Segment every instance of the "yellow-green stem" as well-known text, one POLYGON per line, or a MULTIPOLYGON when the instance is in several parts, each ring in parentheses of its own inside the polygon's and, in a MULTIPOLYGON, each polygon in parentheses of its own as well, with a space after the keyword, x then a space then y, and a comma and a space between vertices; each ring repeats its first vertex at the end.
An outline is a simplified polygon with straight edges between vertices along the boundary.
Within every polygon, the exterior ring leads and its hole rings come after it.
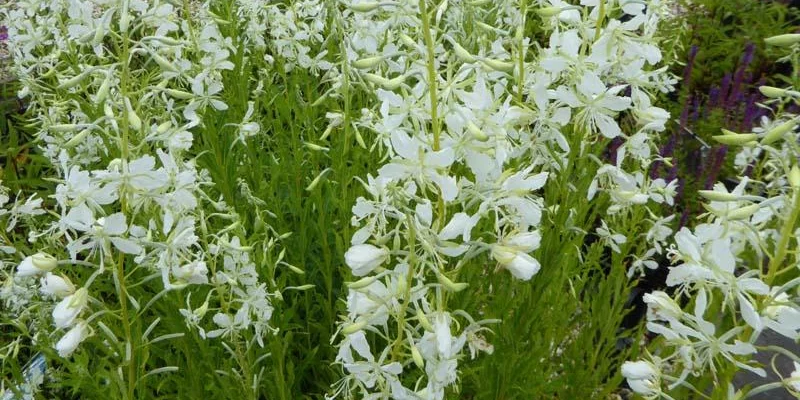
POLYGON ((518 64, 519 73, 518 80, 517 102, 522 103, 523 99, 523 93, 525 69, 524 68, 525 51, 524 40, 525 39, 524 32, 526 23, 527 7, 527 0, 522 0, 520 5, 521 15, 521 19, 520 24, 517 28, 517 33, 519 53, 518 64))
MULTIPOLYGON (((121 314, 126 345, 130 347, 130 357, 127 361, 127 400, 134 400, 136 381, 136 347, 133 341, 132 331, 127 306, 128 297, 126 288, 124 264, 125 258, 124 254, 120 252, 116 270, 118 285, 118 296, 121 308, 121 314)), ((120 59, 122 69, 120 79, 120 88, 123 100, 128 98, 129 90, 129 77, 130 71, 128 63, 130 55, 129 42, 129 27, 122 34, 122 49, 120 59)), ((121 123, 122 134, 121 143, 121 157, 123 170, 127 170, 127 165, 129 157, 129 110, 127 105, 123 105, 123 119, 121 123)), ((126 187, 122 184, 120 196, 121 211, 126 214, 127 208, 126 187)))
POLYGON ((600 0, 599 4, 599 8, 598 17, 596 25, 595 36, 594 40, 596 41, 599 39, 602 28, 602 25, 604 21, 606 12, 605 7, 605 0, 600 0))
POLYGON ((411 289, 413 282, 415 267, 415 249, 416 233, 414 227, 414 222, 410 217, 408 220, 409 231, 408 246, 409 250, 408 271, 406 278, 406 284, 403 296, 403 303, 397 320, 398 332, 397 338, 393 344, 391 358, 393 360, 397 360, 403 341, 405 330, 405 318, 410 301, 411 295, 411 289))
POLYGON ((770 261, 768 268, 766 283, 771 285, 786 256, 788 249, 790 240, 793 236, 794 229, 797 221, 800 216, 800 189, 794 187, 793 192, 794 198, 789 213, 789 217, 786 221, 781 231, 781 238, 776 250, 777 250, 775 255, 770 261))
POLYGON ((419 3, 423 32, 423 37, 426 48, 427 56, 427 66, 429 89, 431 108, 431 120, 433 136, 433 143, 432 147, 434 151, 440 150, 440 122, 438 116, 438 95, 437 72, 435 68, 435 62, 434 45, 430 29, 430 24, 427 6, 427 0, 421 0, 419 3))

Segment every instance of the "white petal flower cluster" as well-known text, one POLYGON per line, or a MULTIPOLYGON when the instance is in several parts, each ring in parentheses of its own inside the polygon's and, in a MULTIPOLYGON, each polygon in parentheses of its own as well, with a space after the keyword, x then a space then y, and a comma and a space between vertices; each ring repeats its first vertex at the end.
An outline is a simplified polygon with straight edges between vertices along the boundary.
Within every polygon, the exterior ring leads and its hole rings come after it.
MULTIPOLYGON (((671 90, 674 81, 663 68, 655 68, 661 57, 656 36, 658 22, 669 13, 660 0, 634 4, 585 1, 574 7, 555 1, 555 12, 531 17, 525 1, 475 2, 392 1, 380 2, 354 0, 331 12, 336 32, 340 33, 337 95, 346 97, 341 88, 359 89, 375 100, 372 108, 363 109, 361 119, 333 118, 324 138, 333 129, 351 130, 360 146, 382 153, 387 161, 363 183, 368 194, 358 199, 353 208, 352 224, 358 227, 343 258, 357 280, 349 285, 347 313, 340 329, 338 359, 346 375, 335 387, 334 396, 353 398, 441 399, 457 379, 458 364, 465 349, 491 351, 491 345, 475 333, 490 321, 476 321, 464 310, 451 311, 447 294, 469 289, 457 279, 462 268, 477 268, 468 261, 483 256, 516 279, 528 281, 543 268, 533 254, 541 244, 540 226, 545 209, 541 193, 551 175, 560 173, 569 162, 571 148, 584 152, 585 143, 614 138, 622 143, 608 174, 600 171, 592 195, 601 190, 612 195, 617 215, 632 204, 671 203, 676 183, 646 178, 643 172, 626 173, 622 167, 646 169, 651 161, 651 133, 662 131, 669 114, 651 104, 651 96, 671 90), (537 54, 532 54, 531 38, 523 37, 522 28, 529 17, 549 25, 550 43, 537 54), (631 113, 638 128, 629 136, 618 123, 621 113, 631 113), (364 136, 367 129, 377 138, 368 146, 364 136), (407 371, 417 366, 425 379, 410 380, 419 373, 407 371), (467 31, 464 20, 481 21, 467 31)), ((603 242, 617 251, 628 239, 602 223, 603 242)), ((662 224, 649 240, 661 253, 665 237, 662 224)))
MULTIPOLYGON (((92 334, 94 322, 108 311, 126 316, 131 307, 142 313, 141 307, 169 291, 193 291, 195 285, 208 286, 227 301, 211 303, 216 327, 206 334, 199 324, 206 311, 188 310, 195 319, 188 325, 198 327, 204 338, 222 336, 220 329, 230 332, 249 331, 263 347, 263 337, 271 332, 272 296, 256 271, 250 252, 270 252, 275 241, 247 244, 237 213, 218 197, 207 172, 199 170, 191 150, 195 133, 203 130, 205 113, 226 111, 222 74, 235 68, 230 56, 234 50, 232 38, 223 36, 208 3, 187 2, 184 9, 173 2, 149 1, 32 0, 3 10, 8 26, 14 71, 23 85, 19 95, 26 98, 44 153, 56 168, 58 184, 46 208, 41 198, 16 196, 12 205, 6 190, 0 190, 0 216, 7 230, 14 229, 18 222, 37 217, 38 223, 24 225, 35 248, 47 249, 26 257, 22 254, 12 283, 22 280, 38 287, 44 303, 58 298, 52 313, 55 328, 66 331, 54 345, 61 357, 68 357, 92 334), (105 293, 102 299, 92 299, 92 289, 101 282, 117 289, 117 304, 105 293), (138 297, 124 288, 141 285, 150 288, 138 297)), ((3 252, 13 254, 15 243, 1 242, 3 252)), ((250 121, 242 122, 242 129, 256 130, 250 121)), ((302 10, 300 18, 307 19, 317 14, 302 10)), ((201 308, 209 309, 210 294, 201 308)), ((3 300, 14 296, 4 290, 3 300)))
MULTIPOLYGON (((762 126, 749 133, 742 134, 725 130, 713 138, 725 145, 743 147, 734 161, 742 173, 753 166, 761 175, 740 177, 737 185, 729 190, 721 183, 716 183, 711 190, 700 190, 706 212, 699 217, 707 220, 691 229, 684 227, 674 235, 668 253, 673 261, 666 284, 677 289, 672 296, 660 291, 644 295, 648 307, 648 330, 659 335, 657 350, 645 360, 626 363, 622 370, 631 388, 647 398, 682 385, 692 389, 693 377, 717 377, 742 369, 766 376, 765 366, 755 365, 754 357, 760 349, 754 345, 763 331, 771 330, 796 342, 800 336, 800 304, 797 297, 798 277, 798 224, 800 220, 800 150, 797 145, 800 137, 798 116, 784 110, 787 104, 800 104, 790 90, 762 88, 762 93, 771 98, 767 103, 776 108, 775 123, 763 119, 762 126), (662 379, 638 379, 630 368, 648 365, 648 375, 662 379), (681 371, 677 377, 670 376, 667 371, 681 371), (669 382, 665 389, 659 382, 669 382)), ((786 379, 750 389, 755 393, 782 386, 796 393, 796 370, 786 379)), ((800 54, 800 47, 796 43, 788 49, 791 58, 800 54)), ((787 354, 791 354, 790 349, 781 349, 787 354)))

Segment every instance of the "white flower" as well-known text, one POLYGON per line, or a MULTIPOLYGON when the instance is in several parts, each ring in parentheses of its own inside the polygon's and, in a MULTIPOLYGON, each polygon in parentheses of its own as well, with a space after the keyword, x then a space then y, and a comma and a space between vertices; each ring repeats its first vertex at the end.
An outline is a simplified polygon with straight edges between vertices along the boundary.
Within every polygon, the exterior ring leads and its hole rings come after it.
POLYGON ((528 280, 539 271, 540 265, 538 261, 531 256, 512 247, 500 245, 494 245, 492 248, 492 257, 508 270, 515 278, 523 280, 528 280))
POLYGON ((205 262, 201 261, 195 261, 190 263, 179 266, 173 266, 172 271, 173 276, 180 281, 190 284, 208 284, 208 269, 205 262))
POLYGON ((358 244, 351 247, 345 254, 345 262, 352 270, 353 276, 364 276, 379 266, 388 258, 389 254, 388 250, 384 248, 379 248, 369 244, 358 244))
POLYGON ((614 117, 617 112, 624 111, 630 107, 631 99, 616 95, 624 89, 625 85, 620 85, 608 88, 595 73, 587 70, 576 87, 577 92, 562 85, 556 91, 557 99, 573 108, 583 107, 575 116, 576 123, 581 125, 586 131, 597 132, 608 138, 614 138, 623 134, 614 117))
POLYGON ((90 330, 86 322, 80 321, 71 329, 56 343, 55 348, 58 352, 59 356, 64 357, 68 357, 77 349, 78 345, 90 335, 90 330))
POLYGON ((787 381, 788 385, 795 391, 800 392, 800 363, 794 361, 793 364, 795 369, 792 372, 790 377, 787 381))
POLYGON ((86 232, 85 236, 77 240, 72 241, 66 246, 74 260, 81 251, 89 249, 93 251, 100 249, 107 254, 110 250, 109 243, 124 253, 131 254, 141 253, 142 249, 138 244, 129 239, 121 237, 128 229, 125 214, 117 213, 94 220, 94 213, 83 203, 71 209, 63 219, 62 223, 67 226, 78 231, 86 232))
POLYGON ((389 163, 380 168, 379 172, 380 176, 392 179, 403 179, 407 177, 413 177, 422 183, 429 182, 433 183, 439 187, 443 200, 450 201, 455 199, 459 191, 455 177, 441 173, 455 161, 455 152, 451 147, 436 151, 427 150, 418 139, 410 137, 398 129, 393 132, 391 138, 392 147, 399 156, 395 158, 389 163))
POLYGON ((19 265, 17 268, 17 276, 23 277, 39 275, 53 270, 57 265, 57 260, 48 254, 39 252, 31 256, 26 257, 19 265))
POLYGON ((627 361, 622 366, 622 375, 627 379, 627 383, 634 392, 643 396, 652 396, 657 394, 660 390, 658 377, 659 373, 652 363, 645 361, 637 361, 633 362, 627 361))
POLYGON ((42 294, 63 298, 72 294, 75 292, 75 287, 68 278, 47 272, 45 276, 40 279, 40 290, 42 294))
POLYGON ((66 297, 57 304, 52 313, 52 314, 56 328, 66 328, 72 326, 80 313, 86 305, 88 300, 88 292, 86 288, 80 288, 73 294, 66 297))
POLYGON ((619 244, 623 244, 627 242, 626 236, 616 233, 609 228, 604 220, 601 221, 602 226, 597 228, 596 231, 601 243, 609 247, 615 252, 620 253, 621 251, 619 244))

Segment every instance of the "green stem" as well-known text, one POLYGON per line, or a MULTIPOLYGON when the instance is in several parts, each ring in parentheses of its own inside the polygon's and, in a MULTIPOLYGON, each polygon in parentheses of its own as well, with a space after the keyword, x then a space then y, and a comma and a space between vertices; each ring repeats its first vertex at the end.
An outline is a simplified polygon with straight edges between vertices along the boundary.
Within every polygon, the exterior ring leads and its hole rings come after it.
POLYGON ((423 37, 426 48, 427 58, 427 67, 430 99, 431 105, 431 114, 433 137, 433 143, 432 147, 434 151, 440 151, 440 122, 438 116, 438 101, 437 74, 435 66, 434 44, 431 34, 429 17, 427 7, 427 0, 421 0, 419 4, 422 23, 423 37))
POLYGON ((594 40, 597 41, 599 38, 601 33, 602 27, 605 17, 606 12, 605 7, 605 0, 600 0, 599 5, 599 11, 596 26, 595 32, 595 36, 594 40))
POLYGON ((785 223, 781 231, 781 238, 777 247, 777 251, 774 257, 770 261, 768 268, 768 274, 766 280, 767 285, 771 285, 786 256, 788 249, 790 240, 793 236, 794 229, 797 221, 800 216, 800 189, 794 187, 793 192, 794 197, 788 219, 785 223))
POLYGON ((398 326, 398 334, 397 338, 393 344, 391 359, 396 360, 400 352, 405 331, 405 318, 408 306, 410 302, 411 294, 411 288, 413 283, 415 260, 415 250, 416 234, 413 221, 410 216, 408 219, 409 233, 408 243, 409 249, 408 272, 406 278, 406 285, 403 297, 403 303, 397 320, 398 326))
POLYGON ((526 23, 527 7, 527 0, 522 0, 520 5, 521 15, 521 19, 520 24, 517 28, 517 34, 519 52, 518 65, 519 73, 518 82, 517 101, 522 104, 523 101, 524 75, 525 75, 524 62, 525 56, 524 35, 524 31, 526 23))
MULTIPOLYGON (((133 342, 132 330, 127 305, 127 292, 124 266, 125 256, 121 252, 114 272, 117 276, 117 294, 121 308, 121 314, 126 346, 130 348, 129 359, 125 360, 127 364, 127 400, 134 400, 136 381, 137 383, 136 346, 133 342)), ((120 88, 123 99, 127 99, 129 92, 129 82, 130 68, 129 64, 130 50, 129 26, 122 35, 122 47, 120 59, 122 69, 120 79, 120 88)), ((123 166, 123 170, 127 170, 127 164, 130 156, 129 151, 130 132, 129 113, 128 106, 123 105, 123 118, 121 125, 122 133, 121 144, 121 158, 123 166)), ((121 211, 126 215, 127 205, 126 188, 124 184, 120 188, 120 201, 121 211)), ((126 359, 128 354, 128 349, 126 348, 126 359)))

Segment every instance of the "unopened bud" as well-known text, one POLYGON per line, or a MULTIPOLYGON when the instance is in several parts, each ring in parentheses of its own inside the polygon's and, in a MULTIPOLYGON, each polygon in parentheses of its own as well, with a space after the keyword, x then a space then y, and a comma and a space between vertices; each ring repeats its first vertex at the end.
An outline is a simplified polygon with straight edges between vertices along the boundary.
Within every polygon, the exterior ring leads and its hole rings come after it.
POLYGON ((411 348, 412 358, 414 362, 420 369, 424 369, 424 361, 419 351, 416 346, 412 343, 410 345, 411 348))
POLYGON ((78 134, 74 136, 68 141, 64 144, 63 148, 68 149, 70 149, 76 146, 85 139, 88 134, 91 130, 87 128, 78 133, 78 134))
POLYGON ((357 332, 361 330, 367 325, 366 321, 361 320, 363 321, 361 321, 346 325, 341 331, 344 335, 349 335, 353 333, 357 332))
POLYGON ((382 5, 378 2, 362 2, 355 4, 350 4, 349 7, 352 10, 356 12, 369 12, 375 10, 382 5))
POLYGON ((454 292, 458 292, 466 288, 469 285, 466 283, 456 283, 451 280, 443 274, 439 274, 437 278, 438 278, 439 283, 449 290, 454 292))
POLYGON ((800 169, 796 163, 791 169, 787 177, 790 184, 793 188, 800 188, 800 169))
POLYGON ((356 60, 352 62, 353 67, 360 69, 370 69, 380 64, 383 60, 383 56, 375 56, 371 57, 368 57, 356 60))
POLYGON ((481 60, 485 65, 494 70, 502 72, 511 73, 513 72, 515 66, 513 62, 509 62, 487 58, 481 60))
POLYGON ((87 75, 94 70, 90 68, 71 78, 66 80, 59 85, 56 89, 68 89, 76 86, 84 79, 85 79, 87 75))
POLYGON ((458 58, 462 61, 466 63, 473 63, 477 60, 472 54, 459 44, 454 41, 452 43, 454 52, 458 58))
POLYGON ((368 276, 357 281, 348 283, 347 285, 349 289, 357 290, 368 286, 375 282, 380 276, 374 275, 372 276, 368 276))
POLYGON ((740 199, 740 196, 729 193, 711 190, 698 190, 698 194, 707 199, 713 201, 727 202, 732 201, 736 201, 740 199))
POLYGON ((99 104, 103 103, 107 97, 110 91, 110 87, 112 78, 112 74, 110 72, 106 72, 106 76, 96 94, 95 102, 99 104))
POLYGON ((746 134, 739 134, 728 131, 726 131, 731 133, 729 134, 712 136, 712 139, 722 144, 729 145, 743 145, 749 142, 753 141, 757 139, 757 135, 752 133, 746 134))
POLYGON ((791 119, 772 129, 766 133, 760 142, 764 145, 768 145, 777 141, 783 137, 787 133, 794 129, 798 122, 794 119, 791 119))
POLYGON ((774 36, 764 39, 766 44, 781 47, 787 47, 800 42, 800 34, 784 34, 780 35, 774 36))
POLYGON ((551 6, 549 7, 545 7, 539 8, 535 11, 540 17, 545 18, 550 18, 559 14, 562 10, 560 7, 551 6))
POLYGON ((405 76, 401 75, 397 77, 392 79, 388 79, 381 76, 369 73, 364 74, 364 79, 372 83, 382 87, 387 90, 394 90, 398 88, 403 84, 405 80, 405 76))
POLYGON ((727 214, 727 218, 730 220, 737 220, 749 218, 752 215, 760 208, 759 204, 750 204, 752 205, 745 206, 732 211, 727 214))
POLYGON ((129 125, 133 130, 137 131, 141 129, 142 124, 141 120, 135 112, 132 107, 130 103, 129 99, 125 98, 125 105, 127 109, 127 117, 129 125))
POLYGON ((316 176, 312 181, 306 188, 307 191, 311 191, 315 189, 316 187, 321 181, 330 169, 331 168, 326 168, 326 169, 316 176))
POLYGON ((185 91, 174 89, 169 88, 163 90, 165 93, 171 97, 181 100, 186 100, 191 99, 196 96, 192 93, 190 93, 185 91))
POLYGON ((151 55, 154 61, 163 69, 170 72, 178 72, 178 69, 170 62, 165 58, 156 52, 151 50, 151 55))
POLYGON ((32 256, 32 262, 35 267, 41 271, 51 271, 57 267, 57 259, 50 255, 46 253, 39 252, 32 256))
POLYGON ((402 32, 399 36, 401 40, 406 46, 414 48, 417 46, 417 42, 412 38, 406 34, 402 32))
POLYGON ((156 128, 156 133, 160 135, 161 135, 167 132, 172 126, 172 125, 171 121, 167 121, 157 126, 159 127, 156 128))
POLYGON ((468 132, 477 140, 483 142, 487 141, 490 137, 485 133, 476 125, 469 120, 466 126, 468 132))
POLYGON ((328 152, 330 149, 326 147, 320 146, 316 144, 309 142, 304 142, 304 146, 308 148, 313 151, 317 151, 328 152))
POLYGON ((779 98, 784 96, 787 94, 787 90, 775 87, 769 86, 760 86, 759 91, 765 96, 771 98, 779 98))
POLYGON ((419 308, 417 308, 416 311, 416 316, 420 324, 425 330, 429 332, 433 332, 434 330, 433 326, 432 325, 423 311, 419 308))

